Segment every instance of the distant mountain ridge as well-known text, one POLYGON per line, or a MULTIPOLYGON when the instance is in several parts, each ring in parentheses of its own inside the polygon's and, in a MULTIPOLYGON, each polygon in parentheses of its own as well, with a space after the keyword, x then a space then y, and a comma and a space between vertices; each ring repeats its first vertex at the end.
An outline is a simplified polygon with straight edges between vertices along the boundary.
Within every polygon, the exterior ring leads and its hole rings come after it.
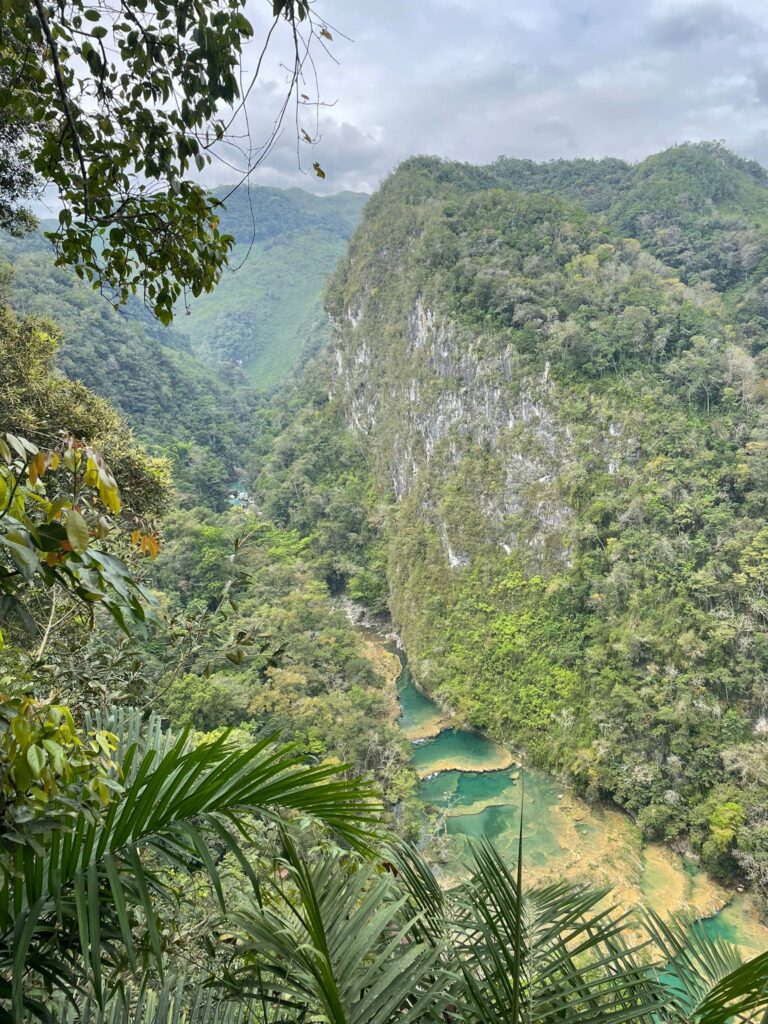
POLYGON ((711 281, 721 292, 743 285, 764 266, 768 250, 768 171, 757 162, 739 157, 716 142, 676 146, 632 166, 616 159, 559 161, 536 165, 529 161, 501 158, 488 168, 508 188, 562 196, 594 212, 605 214, 612 227, 639 240, 660 259, 680 271, 687 283, 711 281))
POLYGON ((19 312, 49 316, 58 323, 63 342, 56 361, 63 372, 114 402, 144 441, 173 455, 186 482, 220 508, 253 434, 254 413, 262 400, 258 393, 273 387, 297 366, 303 353, 310 353, 329 341, 330 329, 322 309, 322 289, 359 217, 367 197, 349 193, 320 198, 298 189, 249 188, 234 192, 221 216, 223 228, 239 240, 231 262, 238 272, 228 272, 217 293, 194 302, 189 317, 181 309, 170 329, 165 329, 135 301, 120 313, 72 274, 54 266, 50 247, 39 232, 22 239, 0 237, 0 256, 14 267, 10 301, 19 312))
MULTIPOLYGON (((227 199, 221 218, 222 229, 237 239, 230 266, 214 292, 191 302, 189 316, 179 316, 179 326, 185 331, 197 356, 214 361, 223 360, 242 368, 250 384, 264 390, 277 384, 304 353, 315 351, 330 340, 330 330, 322 308, 322 292, 326 277, 346 251, 348 240, 358 223, 368 196, 348 191, 321 198, 296 188, 283 191, 275 188, 253 187, 239 189, 227 199)), ((222 188, 213 193, 223 199, 229 190, 222 188)))

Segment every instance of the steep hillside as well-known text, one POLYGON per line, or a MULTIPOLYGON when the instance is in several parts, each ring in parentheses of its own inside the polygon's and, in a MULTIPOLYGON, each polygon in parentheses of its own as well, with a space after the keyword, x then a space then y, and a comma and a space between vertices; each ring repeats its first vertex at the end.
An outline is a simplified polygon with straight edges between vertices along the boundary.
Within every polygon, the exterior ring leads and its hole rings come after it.
MULTIPOLYGON (((189 316, 179 318, 179 324, 189 337, 195 353, 207 359, 224 360, 242 368, 251 383, 260 390, 273 386, 295 365, 301 353, 316 350, 328 341, 329 333, 321 298, 324 281, 346 250, 347 242, 359 220, 367 195, 348 192, 320 198, 298 189, 251 188, 239 190, 229 198, 221 220, 223 230, 234 235, 237 241, 229 269, 214 292, 191 302, 189 316)), ((225 199, 226 189, 215 193, 225 199)))
POLYGON ((655 155, 635 166, 613 159, 564 161, 536 164, 530 161, 501 158, 488 169, 508 188, 558 195, 572 200, 594 212, 604 213, 612 227, 622 234, 638 239, 649 251, 675 269, 687 283, 710 283, 719 291, 727 292, 732 300, 733 316, 750 325, 752 334, 767 327, 764 306, 768 266, 768 171, 756 162, 740 158, 717 143, 684 144, 655 155))
POLYGON ((370 202, 350 252, 331 289, 328 306, 336 327, 334 389, 351 427, 368 448, 379 495, 391 502, 387 521, 390 603, 419 680, 465 720, 528 749, 539 762, 567 774, 584 792, 614 799, 637 816, 648 835, 671 839, 688 832, 711 868, 726 877, 760 853, 767 795, 745 765, 763 756, 768 705, 765 585, 768 581, 768 389, 761 331, 740 322, 733 296, 736 278, 715 260, 724 232, 732 233, 742 255, 766 244, 761 218, 768 196, 763 172, 712 145, 671 150, 634 168, 610 161, 532 165, 510 161, 479 169, 426 158, 407 160, 370 202), (672 252, 660 236, 662 221, 682 239, 672 252))
POLYGON ((300 356, 328 342, 329 328, 321 306, 322 287, 341 255, 367 197, 347 192, 321 199, 298 189, 253 188, 236 191, 222 212, 222 227, 240 240, 231 260, 236 272, 228 272, 215 293, 195 301, 188 317, 180 311, 172 328, 164 329, 137 302, 116 313, 106 300, 69 273, 54 267, 49 245, 39 232, 19 240, 5 236, 0 239, 0 260, 7 260, 13 268, 11 300, 17 311, 52 317, 63 337, 56 361, 62 371, 111 401, 124 414, 145 442, 174 456, 177 481, 191 496, 219 509, 225 507, 231 482, 240 475, 242 462, 253 439, 255 411, 264 403, 258 392, 276 384, 295 367, 300 356))
POLYGON ((33 236, 18 242, 5 238, 0 245, 0 256, 10 260, 13 269, 9 300, 17 311, 51 318, 63 341, 56 357, 59 368, 72 380, 81 380, 93 391, 111 401, 126 417, 143 441, 173 457, 177 484, 216 509, 225 506, 228 482, 232 480, 243 451, 246 424, 252 420, 257 401, 239 369, 206 366, 193 356, 179 332, 163 330, 136 305, 123 312, 115 312, 106 300, 68 273, 55 267, 44 239, 33 236))

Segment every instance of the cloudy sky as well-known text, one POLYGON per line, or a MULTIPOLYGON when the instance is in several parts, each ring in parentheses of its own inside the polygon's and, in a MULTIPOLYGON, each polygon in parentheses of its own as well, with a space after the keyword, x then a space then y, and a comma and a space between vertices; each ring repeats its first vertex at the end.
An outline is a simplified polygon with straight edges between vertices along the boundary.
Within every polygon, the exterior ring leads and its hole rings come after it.
MULTIPOLYGON (((288 126, 276 148, 251 179, 255 184, 297 185, 317 191, 370 190, 402 159, 417 152, 482 163, 502 154, 545 160, 560 157, 613 155, 634 161, 682 140, 723 139, 734 150, 768 164, 768 2, 761 0, 507 0, 481 3, 476 0, 316 0, 315 13, 327 22, 334 37, 331 48, 338 65, 316 50, 321 99, 334 105, 321 109, 318 147, 300 147, 307 167, 317 158, 328 175, 324 184, 297 168, 295 133, 288 126)), ((277 44, 249 101, 249 123, 254 137, 265 135, 286 79, 277 62, 284 55, 277 44)), ((261 40, 268 24, 269 5, 253 0, 248 11, 261 40)), ((220 163, 210 171, 210 184, 233 180, 233 170, 220 163)), ((246 71, 255 66, 256 46, 246 54, 246 71)), ((305 112, 305 126, 312 132, 312 118, 305 112)))

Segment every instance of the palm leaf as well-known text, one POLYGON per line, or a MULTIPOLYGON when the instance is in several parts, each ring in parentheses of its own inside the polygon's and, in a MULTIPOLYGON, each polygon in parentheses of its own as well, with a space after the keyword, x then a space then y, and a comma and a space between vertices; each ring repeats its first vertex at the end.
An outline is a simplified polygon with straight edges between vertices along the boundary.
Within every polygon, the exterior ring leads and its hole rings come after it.
POLYGON ((560 883, 522 893, 520 868, 510 869, 489 842, 473 847, 473 875, 455 894, 454 945, 463 977, 462 1018, 469 1024, 503 1021, 515 1024, 519 1021, 553 1022, 562 1020, 608 1024, 649 1019, 661 1006, 662 992, 638 958, 639 949, 628 946, 623 937, 627 919, 604 905, 607 892, 560 883))
POLYGON ((251 1001, 224 999, 220 992, 201 983, 195 983, 183 978, 171 978, 158 990, 143 988, 135 989, 129 986, 121 996, 112 999, 101 1009, 93 1000, 88 1000, 80 1007, 73 1007, 71 1003, 54 1002, 50 1012, 57 1024, 261 1024, 262 1020, 258 1006, 251 1001))
POLYGON ((673 1019, 700 1024, 725 1024, 728 1020, 752 1020, 755 1014, 768 1011, 768 953, 764 953, 745 963, 738 948, 722 939, 709 936, 701 922, 683 917, 665 921, 652 911, 646 914, 646 925, 655 943, 663 953, 665 964, 659 978, 668 991, 669 1014, 673 1019))
POLYGON ((399 888, 407 894, 409 911, 413 919, 415 930, 434 945, 444 943, 447 936, 445 913, 445 897, 431 869, 419 852, 405 843, 393 843, 383 850, 384 865, 397 880, 399 888))
POLYGON ((131 781, 145 754, 151 750, 161 757, 165 755, 173 744, 175 738, 171 730, 164 728, 162 716, 153 713, 146 720, 139 709, 129 706, 114 705, 105 712, 100 710, 86 710, 84 717, 85 729, 90 732, 102 730, 115 734, 118 745, 115 757, 123 768, 123 780, 126 784, 131 781), (129 751, 134 751, 130 763, 127 759, 129 751))
POLYGON ((237 990, 251 987, 267 994, 268 1000, 284 1008, 288 1019, 327 1022, 331 1024, 412 1024, 440 1019, 439 1012, 446 1002, 447 978, 441 964, 441 948, 422 940, 416 930, 416 920, 407 913, 408 895, 398 890, 392 876, 371 863, 349 862, 338 853, 306 865, 286 834, 282 872, 286 877, 262 898, 261 904, 235 916, 244 939, 237 953, 245 965, 233 973, 230 982, 237 990))
POLYGON ((206 867, 220 896, 221 888, 209 848, 212 841, 234 854, 248 871, 239 837, 251 813, 277 821, 289 810, 329 824, 352 846, 366 848, 379 819, 380 804, 369 785, 341 779, 339 767, 306 766, 295 749, 265 740, 243 750, 232 745, 225 736, 190 750, 185 733, 169 743, 158 734, 153 742, 132 743, 125 751, 124 761, 129 782, 121 799, 114 801, 99 821, 80 812, 65 831, 53 831, 17 848, 0 888, 0 972, 11 980, 10 993, 0 992, 0 996, 10 998, 13 1015, 22 1018, 25 978, 32 972, 45 988, 90 991, 100 1006, 110 985, 109 972, 126 957, 132 966, 138 961, 132 933, 137 909, 143 918, 150 946, 148 953, 162 972, 162 944, 156 904, 168 895, 159 872, 149 865, 167 866, 182 873, 206 867))

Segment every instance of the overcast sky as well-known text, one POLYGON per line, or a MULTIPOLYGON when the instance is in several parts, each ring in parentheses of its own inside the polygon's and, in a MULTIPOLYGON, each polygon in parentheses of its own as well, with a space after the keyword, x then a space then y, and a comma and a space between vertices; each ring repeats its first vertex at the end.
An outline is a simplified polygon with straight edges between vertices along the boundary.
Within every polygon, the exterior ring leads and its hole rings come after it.
MULTIPOLYGON (((319 146, 301 148, 307 167, 317 158, 328 175, 324 184, 298 170, 294 135, 289 125, 279 145, 252 178, 253 184, 297 185, 317 191, 370 190, 403 158, 421 152, 483 164, 501 154, 538 159, 613 155, 634 161, 683 140, 722 139, 734 150, 768 164, 768 2, 764 0, 497 0, 316 0, 315 13, 327 20, 335 39, 331 47, 339 66, 318 53, 321 97, 336 105, 321 111, 319 146)), ((276 67, 280 53, 276 48, 249 103, 250 124, 256 135, 265 131, 286 76, 276 67)), ((268 21, 264 0, 253 0, 248 11, 261 39, 268 21)), ((220 164, 210 171, 210 184, 233 180, 233 171, 220 164)), ((246 71, 255 61, 255 47, 246 56, 246 71)))

